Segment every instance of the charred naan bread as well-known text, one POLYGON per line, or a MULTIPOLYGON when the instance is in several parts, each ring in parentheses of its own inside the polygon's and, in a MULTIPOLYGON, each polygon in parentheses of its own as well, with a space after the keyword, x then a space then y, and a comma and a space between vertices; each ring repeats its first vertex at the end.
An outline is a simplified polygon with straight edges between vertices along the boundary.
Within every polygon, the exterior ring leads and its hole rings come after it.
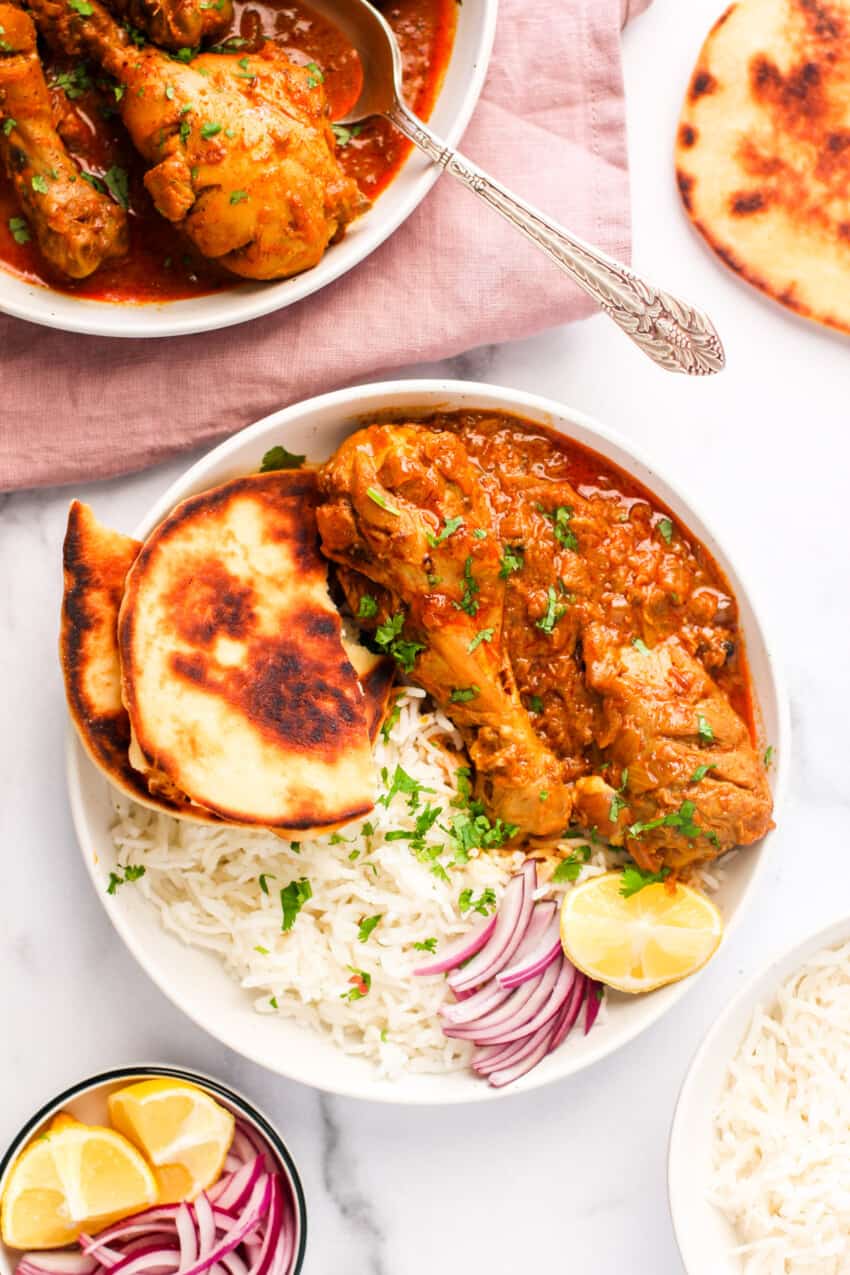
POLYGON ((719 19, 703 47, 688 90, 676 143, 677 180, 683 201, 691 220, 720 258, 744 279, 799 314, 840 329, 850 330, 850 0, 739 0, 719 19))
POLYGON ((246 476, 183 501, 151 534, 128 573, 118 626, 123 693, 139 757, 149 770, 148 780, 184 793, 188 799, 228 820, 294 834, 334 827, 369 812, 375 799, 367 706, 356 673, 343 648, 340 617, 327 592, 327 566, 319 551, 315 518, 316 476, 304 470, 246 476))
POLYGON ((130 721, 121 699, 121 682, 117 635, 118 616, 127 574, 141 547, 140 542, 101 526, 88 506, 76 501, 71 503, 63 552, 64 592, 60 631, 60 655, 69 709, 74 726, 88 755, 115 787, 138 802, 166 813, 205 822, 218 822, 216 817, 183 801, 150 794, 143 775, 131 765, 128 753, 131 739, 130 721))

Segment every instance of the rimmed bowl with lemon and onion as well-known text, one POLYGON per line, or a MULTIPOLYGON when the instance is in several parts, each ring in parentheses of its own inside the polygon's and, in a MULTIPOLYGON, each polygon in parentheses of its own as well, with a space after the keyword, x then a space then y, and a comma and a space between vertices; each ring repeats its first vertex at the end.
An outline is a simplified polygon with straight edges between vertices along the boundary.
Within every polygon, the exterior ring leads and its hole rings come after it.
POLYGON ((122 1275, 163 1275, 180 1270, 201 1275, 215 1267, 237 1275, 299 1275, 306 1246, 306 1203, 295 1166, 277 1130, 243 1096, 208 1077, 168 1066, 124 1067, 80 1081, 42 1107, 16 1136, 0 1162, 0 1271, 8 1275, 102 1275, 114 1270, 122 1275))

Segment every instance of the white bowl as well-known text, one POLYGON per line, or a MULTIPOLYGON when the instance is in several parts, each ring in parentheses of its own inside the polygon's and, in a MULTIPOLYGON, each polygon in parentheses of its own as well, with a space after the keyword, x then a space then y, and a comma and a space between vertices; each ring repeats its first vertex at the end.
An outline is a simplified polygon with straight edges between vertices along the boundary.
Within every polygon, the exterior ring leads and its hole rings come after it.
POLYGON ((742 1261, 730 1251, 741 1242, 730 1223, 708 1198, 712 1172, 714 1116, 730 1062, 745 1035, 757 1006, 771 1006, 781 985, 816 954, 826 948, 838 946, 850 940, 850 919, 844 917, 778 956, 750 980, 730 1002, 704 1040, 691 1063, 677 1102, 671 1133, 668 1162, 668 1191, 673 1225, 682 1260, 688 1275, 741 1275, 742 1261))
MULTIPOLYGON (((380 1078, 369 1063, 343 1054, 325 1039, 292 1024, 254 1012, 247 997, 212 955, 186 947, 163 930, 152 907, 138 893, 128 890, 106 897, 109 872, 115 865, 109 830, 112 815, 107 784, 89 761, 71 731, 68 756, 70 800, 78 838, 97 893, 133 954, 163 991, 190 1017, 227 1045, 273 1071, 329 1091, 370 1099, 410 1103, 445 1103, 488 1100, 540 1086, 573 1073, 611 1053, 659 1018, 693 985, 693 979, 642 997, 610 997, 608 1017, 586 1037, 578 1035, 507 1091, 493 1089, 469 1073, 408 1077, 394 1081, 380 1078)), ((444 409, 504 410, 553 426, 615 462, 656 493, 711 551, 735 590, 766 736, 776 747, 777 763, 771 772, 776 806, 780 812, 786 783, 789 733, 786 699, 750 595, 712 530, 679 491, 625 440, 581 414, 548 400, 519 391, 465 382, 441 381, 397 381, 334 392, 278 412, 232 436, 196 464, 164 494, 133 534, 143 539, 180 499, 242 473, 256 470, 265 451, 278 442, 315 460, 326 458, 359 423, 391 408, 416 416, 444 409)), ((737 856, 727 868, 719 900, 730 927, 738 922, 767 852, 770 838, 737 856)))
MULTIPOLYGON (((237 283, 226 291, 190 299, 140 305, 100 302, 78 297, 22 281, 0 267, 0 312, 45 326, 89 334, 129 338, 178 336, 239 324, 293 304, 314 293, 360 263, 407 219, 434 184, 441 170, 416 150, 367 214, 353 223, 341 241, 329 248, 319 265, 293 278, 275 283, 237 283)), ((457 8, 457 30, 452 53, 430 123, 452 146, 458 143, 470 119, 483 86, 495 32, 498 0, 474 0, 457 8)))
MULTIPOLYGON (((171 1066, 146 1064, 138 1066, 122 1066, 79 1081, 54 1097, 37 1111, 18 1132, 0 1159, 0 1199, 3 1194, 10 1169, 22 1149, 40 1135, 59 1111, 65 1111, 86 1124, 109 1124, 107 1098, 114 1090, 135 1082, 157 1077, 166 1077, 195 1084, 253 1128, 267 1146, 288 1186, 295 1216, 296 1238, 295 1255, 289 1275, 299 1275, 303 1267, 307 1236, 306 1204, 302 1185, 293 1160, 280 1133, 267 1117, 239 1092, 204 1074, 171 1066)), ((13 1275, 21 1254, 0 1242, 0 1275, 13 1275)))

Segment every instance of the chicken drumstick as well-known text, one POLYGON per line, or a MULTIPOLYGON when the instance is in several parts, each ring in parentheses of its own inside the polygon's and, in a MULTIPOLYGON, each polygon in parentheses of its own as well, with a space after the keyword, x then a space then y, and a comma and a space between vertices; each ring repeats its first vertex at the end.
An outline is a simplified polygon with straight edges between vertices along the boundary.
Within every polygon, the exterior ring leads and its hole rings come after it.
POLYGON ((0 2, 0 156, 44 257, 56 269, 76 280, 92 274, 105 260, 126 254, 128 246, 127 218, 124 211, 83 179, 54 127, 48 91, 36 50, 36 32, 29 15, 11 5, 0 2))
POLYGON ((256 55, 206 53, 185 64, 149 45, 138 47, 97 0, 85 0, 74 10, 62 0, 30 0, 39 28, 69 54, 91 56, 125 88, 117 108, 137 150, 151 165, 143 180, 159 212, 187 235, 200 252, 236 274, 257 280, 287 277, 316 265, 329 244, 361 209, 363 198, 338 165, 322 84, 310 69, 294 65, 274 43, 267 41, 256 55))
POLYGON ((167 49, 191 48, 221 35, 230 27, 233 11, 232 0, 148 0, 108 0, 108 8, 115 14, 145 32, 153 42, 167 49))

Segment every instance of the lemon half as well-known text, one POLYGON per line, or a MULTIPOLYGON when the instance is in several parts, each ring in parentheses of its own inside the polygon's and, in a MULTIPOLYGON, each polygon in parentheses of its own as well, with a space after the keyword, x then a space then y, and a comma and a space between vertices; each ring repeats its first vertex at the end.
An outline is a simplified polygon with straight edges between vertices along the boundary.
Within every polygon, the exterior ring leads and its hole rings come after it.
POLYGON ((689 976, 702 967, 715 952, 722 938, 723 922, 718 909, 702 894, 685 884, 649 884, 626 899, 621 893, 622 872, 612 872, 591 878, 565 895, 561 913, 561 938, 564 951, 569 960, 590 977, 620 991, 634 994, 646 992, 689 976))

